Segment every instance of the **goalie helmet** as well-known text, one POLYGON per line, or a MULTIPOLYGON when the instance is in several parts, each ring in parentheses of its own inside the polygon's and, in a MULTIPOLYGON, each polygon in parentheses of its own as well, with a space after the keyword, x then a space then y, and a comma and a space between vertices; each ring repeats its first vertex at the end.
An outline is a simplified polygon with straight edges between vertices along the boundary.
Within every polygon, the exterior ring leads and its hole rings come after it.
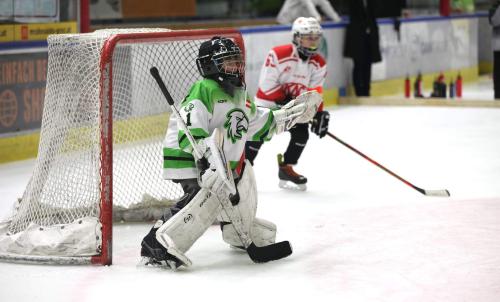
POLYGON ((244 86, 244 62, 241 50, 236 43, 227 38, 218 37, 214 37, 210 40, 204 42, 200 45, 198 57, 196 61, 197 66, 200 73, 203 77, 212 79, 218 82, 223 88, 227 92, 231 95, 235 94, 233 89, 244 86))
POLYGON ((296 46, 300 54, 306 57, 310 57, 317 52, 322 38, 322 29, 320 24, 318 20, 312 17, 298 17, 294 22, 292 26, 293 38, 293 42, 296 46))

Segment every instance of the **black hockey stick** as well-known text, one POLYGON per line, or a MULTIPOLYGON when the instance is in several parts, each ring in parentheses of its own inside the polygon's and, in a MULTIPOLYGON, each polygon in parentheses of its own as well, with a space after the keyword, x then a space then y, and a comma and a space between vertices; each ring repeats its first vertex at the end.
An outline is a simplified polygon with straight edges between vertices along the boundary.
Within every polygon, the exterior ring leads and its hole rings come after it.
MULTIPOLYGON (((235 215, 232 209, 232 205, 228 198, 225 198, 225 200, 221 200, 223 207, 228 215, 231 219, 233 226, 244 244, 247 252, 252 261, 256 263, 262 263, 280 259, 291 255, 292 251, 291 245, 288 241, 284 241, 261 247, 256 246, 252 241, 248 234, 243 230, 241 224, 239 223, 239 219, 233 219, 235 215)), ((186 135, 192 146, 196 159, 200 159, 204 156, 198 145, 194 139, 177 109, 172 98, 161 77, 157 68, 153 66, 150 70, 151 75, 153 76, 166 99, 174 114, 180 122, 180 126, 186 135)))
POLYGON ((426 190, 418 187, 414 185, 380 164, 361 152, 345 142, 336 136, 329 132, 326 132, 326 134, 335 140, 356 153, 366 159, 370 162, 383 170, 396 178, 412 188, 416 190, 424 195, 428 196, 449 197, 450 195, 449 191, 445 189, 441 190, 426 190))

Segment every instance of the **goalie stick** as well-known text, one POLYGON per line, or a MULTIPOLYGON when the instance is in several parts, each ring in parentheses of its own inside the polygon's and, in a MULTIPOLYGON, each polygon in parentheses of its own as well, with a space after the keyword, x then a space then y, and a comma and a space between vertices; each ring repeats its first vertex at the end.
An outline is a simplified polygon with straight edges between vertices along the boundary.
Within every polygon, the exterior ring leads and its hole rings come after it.
POLYGON ((346 147, 353 151, 375 165, 396 178, 412 188, 416 190, 422 194, 428 196, 445 197, 449 197, 450 195, 449 191, 445 189, 439 190, 426 190, 418 187, 414 185, 380 164, 361 152, 345 142, 330 132, 326 132, 327 135, 346 147))
MULTIPOLYGON (((253 262, 258 263, 262 263, 280 259, 289 256, 292 252, 291 244, 287 241, 284 241, 261 247, 256 246, 252 241, 249 235, 243 229, 241 222, 241 218, 237 217, 238 214, 233 211, 231 202, 228 195, 227 197, 220 200, 224 210, 229 217, 237 233, 244 245, 247 253, 253 262)), ((185 133, 191 145, 192 145, 194 154, 197 159, 201 159, 203 157, 203 153, 191 134, 175 105, 173 100, 156 67, 152 67, 150 70, 151 75, 153 76, 171 108, 173 113, 179 121, 179 125, 185 133)))

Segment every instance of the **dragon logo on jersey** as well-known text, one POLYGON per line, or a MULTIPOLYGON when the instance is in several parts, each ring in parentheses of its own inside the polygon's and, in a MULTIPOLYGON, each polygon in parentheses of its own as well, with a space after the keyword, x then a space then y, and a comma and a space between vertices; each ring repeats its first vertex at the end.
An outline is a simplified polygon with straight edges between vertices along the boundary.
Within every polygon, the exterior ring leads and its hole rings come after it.
POLYGON ((227 113, 226 117, 227 117, 226 121, 224 124, 224 128, 227 129, 227 137, 234 143, 242 138, 243 133, 247 133, 249 126, 249 122, 247 117, 244 112, 240 109, 233 109, 227 113))

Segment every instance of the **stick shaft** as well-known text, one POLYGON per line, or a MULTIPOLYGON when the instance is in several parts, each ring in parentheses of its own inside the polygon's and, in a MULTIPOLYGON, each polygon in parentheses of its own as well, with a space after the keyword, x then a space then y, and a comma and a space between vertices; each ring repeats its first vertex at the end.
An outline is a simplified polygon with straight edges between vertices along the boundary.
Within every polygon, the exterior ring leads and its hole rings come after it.
POLYGON ((186 136, 190 142, 194 152, 197 159, 201 159, 203 155, 202 152, 195 141, 182 117, 176 107, 173 99, 165 85, 161 77, 157 68, 153 66, 150 70, 150 72, 156 81, 171 108, 173 113, 180 122, 178 124, 184 132, 186 136))
POLYGON ((373 164, 380 168, 386 172, 417 191, 424 195, 441 196, 449 196, 449 192, 446 190, 425 190, 414 185, 408 181, 387 168, 374 160, 365 154, 353 147, 339 138, 333 134, 327 131, 327 135, 346 147, 353 151, 373 164))

